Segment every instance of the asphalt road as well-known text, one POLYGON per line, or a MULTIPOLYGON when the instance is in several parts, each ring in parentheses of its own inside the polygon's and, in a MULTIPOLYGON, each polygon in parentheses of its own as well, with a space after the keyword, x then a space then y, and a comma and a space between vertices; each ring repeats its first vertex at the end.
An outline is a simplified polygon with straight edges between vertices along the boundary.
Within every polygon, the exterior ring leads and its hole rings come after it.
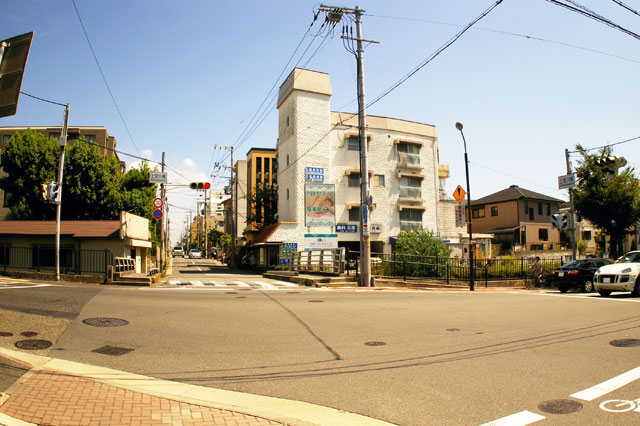
MULTIPOLYGON (((640 398, 640 380, 616 379, 606 393, 587 400, 571 396, 639 367, 640 346, 618 347, 609 344, 618 339, 640 339, 640 299, 621 294, 610 298, 591 295, 517 291, 465 292, 374 290, 325 290, 289 287, 256 275, 244 275, 215 269, 209 260, 193 261, 180 259, 166 284, 152 288, 120 288, 82 285, 0 289, 0 313, 31 323, 15 326, 15 334, 24 329, 36 330, 51 339, 53 347, 40 352, 59 358, 109 367, 176 381, 310 402, 355 412, 402 425, 479 425, 514 414, 522 421, 502 424, 523 425, 536 419, 542 424, 565 425, 604 424, 637 425, 640 415, 630 401, 640 398), (96 328, 81 321, 98 317, 125 319, 128 325, 96 328), (132 350, 119 356, 91 352, 105 346, 132 350), (561 415, 552 412, 580 409, 561 415)), ((0 337, 0 344, 13 348, 15 337, 0 337)))

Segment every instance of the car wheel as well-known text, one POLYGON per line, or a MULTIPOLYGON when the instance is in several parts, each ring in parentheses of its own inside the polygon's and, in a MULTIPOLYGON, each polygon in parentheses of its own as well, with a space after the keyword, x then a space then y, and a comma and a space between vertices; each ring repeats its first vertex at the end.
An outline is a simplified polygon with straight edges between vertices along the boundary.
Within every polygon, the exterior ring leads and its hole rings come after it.
POLYGON ((588 280, 583 284, 582 291, 588 293, 593 292, 594 288, 592 281, 588 280))
POLYGON ((559 285, 558 288, 561 293, 567 293, 567 292, 569 288, 568 286, 563 285, 559 285))
POLYGON ((639 276, 636 280, 635 286, 633 292, 632 291, 632 296, 636 297, 640 297, 640 278, 639 276))
POLYGON ((613 291, 609 290, 599 290, 599 294, 603 297, 608 297, 611 293, 613 291))

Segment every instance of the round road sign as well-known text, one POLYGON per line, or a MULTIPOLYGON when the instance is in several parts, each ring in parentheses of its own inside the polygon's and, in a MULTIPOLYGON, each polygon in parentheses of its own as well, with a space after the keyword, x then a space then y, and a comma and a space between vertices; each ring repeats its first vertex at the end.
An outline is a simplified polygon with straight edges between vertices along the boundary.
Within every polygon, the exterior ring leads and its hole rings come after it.
POLYGON ((153 217, 157 220, 161 219, 163 215, 162 210, 158 209, 155 209, 153 213, 153 217))
POLYGON ((160 208, 162 207, 163 203, 162 199, 160 198, 155 198, 153 201, 153 206, 159 209, 160 208))

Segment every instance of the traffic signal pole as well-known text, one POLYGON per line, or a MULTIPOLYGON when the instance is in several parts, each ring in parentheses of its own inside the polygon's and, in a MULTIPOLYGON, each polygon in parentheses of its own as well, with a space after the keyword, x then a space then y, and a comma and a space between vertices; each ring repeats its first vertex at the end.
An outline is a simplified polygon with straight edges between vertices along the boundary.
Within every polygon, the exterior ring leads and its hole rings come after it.
MULTIPOLYGON (((575 219, 574 205, 573 196, 573 188, 569 188, 570 208, 570 220, 572 236, 572 256, 573 260, 577 260, 577 244, 576 240, 575 219)), ((565 153, 567 169, 567 174, 572 174, 571 165, 568 149, 565 149, 565 153)))
MULTIPOLYGON (((165 227, 164 223, 165 219, 166 191, 165 186, 162 182, 160 186, 161 188, 162 210, 161 226, 160 249, 160 271, 163 271, 165 260, 165 227)), ((165 151, 162 154, 162 172, 165 173, 165 151)))
POLYGON ((61 223, 61 205, 62 189, 63 173, 65 150, 67 139, 69 112, 70 108, 69 104, 66 104, 65 109, 63 129, 59 140, 60 146, 60 155, 58 171, 58 193, 57 197, 54 201, 56 202, 56 226, 55 249, 56 275, 56 281, 60 281, 60 245, 61 223))

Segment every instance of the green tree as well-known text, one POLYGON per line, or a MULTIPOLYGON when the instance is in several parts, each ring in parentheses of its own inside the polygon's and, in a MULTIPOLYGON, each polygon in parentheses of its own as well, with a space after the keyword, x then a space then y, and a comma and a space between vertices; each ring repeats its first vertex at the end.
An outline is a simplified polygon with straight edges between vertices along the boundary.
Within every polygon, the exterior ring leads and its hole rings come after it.
POLYGON ((251 191, 247 196, 247 214, 246 219, 247 223, 254 223, 257 230, 261 230, 266 226, 277 223, 278 218, 277 211, 277 186, 273 184, 258 182, 254 191, 251 191))
POLYGON ((43 134, 28 129, 21 134, 16 133, 6 144, 0 156, 0 164, 6 175, 0 179, 0 187, 5 193, 5 203, 10 208, 11 216, 17 219, 55 219, 55 206, 43 200, 40 189, 41 184, 56 180, 58 164, 59 148, 57 141, 48 138, 43 134))
POLYGON ((573 191, 575 210, 582 216, 608 235, 610 240, 609 256, 615 258, 622 254, 620 244, 625 237, 633 232, 633 228, 640 219, 640 197, 638 189, 638 182, 631 167, 627 167, 614 174, 597 163, 598 159, 611 156, 612 152, 611 147, 606 147, 596 154, 589 154, 587 150, 578 144, 577 149, 582 158, 576 172, 578 184, 573 191))
POLYGON ((421 229, 416 229, 412 230, 407 230, 400 233, 396 241, 395 250, 396 254, 414 255, 416 256, 449 257, 451 253, 450 249, 446 248, 442 240, 434 237, 433 231, 421 229))

